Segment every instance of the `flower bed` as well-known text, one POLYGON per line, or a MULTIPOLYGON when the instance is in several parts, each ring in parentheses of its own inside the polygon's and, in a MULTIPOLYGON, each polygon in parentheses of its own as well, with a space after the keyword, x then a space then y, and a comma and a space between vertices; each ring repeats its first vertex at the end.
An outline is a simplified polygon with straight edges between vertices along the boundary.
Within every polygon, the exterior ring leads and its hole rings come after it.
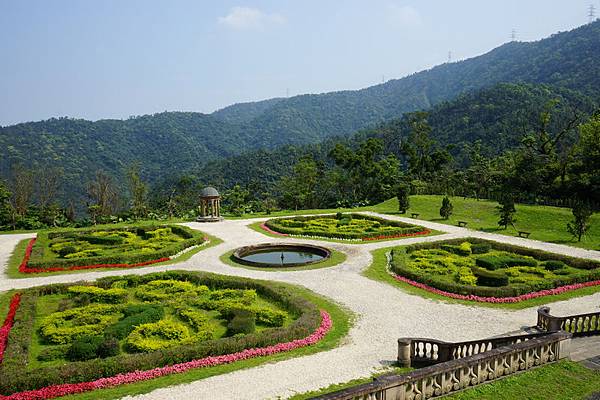
MULTIPOLYGON (((197 272, 170 271, 139 276, 101 278, 94 284, 59 284, 24 290, 21 294, 21 306, 14 305, 8 319, 12 324, 0 366, 0 394, 12 398, 46 398, 101 387, 147 379, 200 367, 209 366, 290 350, 311 344, 323 336, 330 327, 330 319, 311 302, 299 294, 290 286, 269 282, 197 272), (33 341, 40 344, 35 347, 28 346, 33 341)), ((5 338, 9 329, 3 329, 5 338)))
POLYGON ((391 252, 391 259, 388 263, 388 268, 395 279, 434 293, 457 299, 493 303, 512 303, 539 297, 559 294, 564 292, 600 284, 600 265, 597 261, 581 259, 479 239, 468 238, 419 244, 395 249, 391 252))
POLYGON ((281 218, 269 220, 261 224, 261 228, 270 233, 285 236, 291 236, 356 241, 365 241, 382 240, 431 234, 430 230, 418 226, 360 214, 343 214, 339 213, 335 215, 301 216, 288 218, 281 218))
POLYGON ((4 353, 8 340, 9 334, 12 328, 14 322, 14 318, 20 303, 21 294, 17 293, 12 298, 9 306, 9 310, 2 326, 0 329, 0 364, 3 359, 4 353))
POLYGON ((105 268, 127 268, 140 267, 167 261, 181 253, 194 247, 209 242, 207 238, 200 232, 194 231, 186 227, 177 226, 163 227, 130 228, 101 230, 81 230, 75 231, 42 233, 28 243, 24 257, 19 267, 19 273, 35 273, 68 271, 105 268), (143 234, 149 237, 144 241, 140 238, 143 234))

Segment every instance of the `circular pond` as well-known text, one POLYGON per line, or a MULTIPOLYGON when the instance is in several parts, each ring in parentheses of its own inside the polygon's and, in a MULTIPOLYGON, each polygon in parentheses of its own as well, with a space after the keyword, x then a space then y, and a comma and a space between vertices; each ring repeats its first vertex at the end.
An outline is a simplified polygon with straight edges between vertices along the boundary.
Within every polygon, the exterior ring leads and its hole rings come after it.
POLYGON ((329 258, 331 254, 329 250, 323 247, 304 244, 287 244, 269 243, 252 246, 241 247, 234 251, 232 258, 237 262, 248 266, 273 268, 278 267, 295 267, 308 265, 320 262, 329 258))

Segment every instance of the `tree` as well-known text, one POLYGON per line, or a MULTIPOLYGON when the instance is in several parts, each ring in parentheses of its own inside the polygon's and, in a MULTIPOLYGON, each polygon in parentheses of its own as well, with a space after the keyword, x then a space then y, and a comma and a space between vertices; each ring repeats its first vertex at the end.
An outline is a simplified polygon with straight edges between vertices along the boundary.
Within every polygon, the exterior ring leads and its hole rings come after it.
POLYGON ((140 167, 139 163, 135 163, 130 166, 127 172, 130 193, 131 195, 131 209, 135 218, 137 219, 146 217, 148 208, 146 199, 147 191, 147 185, 142 180, 140 176, 140 167))
POLYGON ((240 185, 235 185, 233 188, 225 193, 224 198, 229 207, 229 211, 236 216, 241 216, 244 212, 244 206, 246 202, 249 192, 246 190, 242 189, 240 185))
POLYGON ((281 179, 280 184, 284 204, 294 209, 311 208, 316 207, 316 190, 319 180, 319 169, 315 160, 311 156, 307 156, 300 159, 295 165, 292 173, 281 179))
POLYGON ((577 201, 573 207, 572 212, 573 216, 573 220, 567 224, 567 228, 568 232, 578 239, 579 243, 582 238, 589 229, 590 227, 590 219, 593 213, 592 208, 588 202, 584 201, 577 201))
POLYGON ((453 206, 448 196, 445 196, 442 201, 442 205, 439 211, 441 217, 443 217, 446 221, 452 215, 453 211, 453 206))
POLYGON ((25 168, 23 164, 14 164, 12 171, 12 201, 14 210, 18 216, 23 217, 26 215, 29 208, 34 191, 35 184, 33 171, 25 168))
POLYGON ((514 227, 516 220, 515 216, 516 212, 514 200, 513 196, 509 195, 505 195, 499 203, 499 205, 495 208, 498 210, 500 217, 498 224, 499 226, 503 226, 504 229, 507 229, 507 226, 510 225, 514 227))
POLYGON ((0 180, 0 228, 4 226, 8 226, 12 221, 12 207, 10 201, 12 194, 8 189, 4 182, 0 180))
POLYGON ((403 214, 405 214, 408 209, 409 209, 410 205, 410 197, 409 199, 410 191, 408 185, 399 185, 397 189, 397 196, 399 208, 399 212, 403 214))
POLYGON ((600 200, 600 110, 585 124, 580 125, 579 130, 579 141, 574 147, 573 163, 570 165, 569 170, 570 193, 575 193, 579 199, 594 203, 597 208, 600 200))
POLYGON ((94 222, 94 224, 97 223, 97 217, 108 216, 116 211, 118 199, 117 190, 111 177, 107 175, 104 171, 98 169, 94 180, 88 183, 87 194, 92 203, 88 205, 88 211, 94 222))
POLYGON ((62 170, 58 168, 41 168, 37 173, 38 182, 37 193, 40 208, 44 210, 54 204, 61 185, 61 177, 63 174, 62 170))

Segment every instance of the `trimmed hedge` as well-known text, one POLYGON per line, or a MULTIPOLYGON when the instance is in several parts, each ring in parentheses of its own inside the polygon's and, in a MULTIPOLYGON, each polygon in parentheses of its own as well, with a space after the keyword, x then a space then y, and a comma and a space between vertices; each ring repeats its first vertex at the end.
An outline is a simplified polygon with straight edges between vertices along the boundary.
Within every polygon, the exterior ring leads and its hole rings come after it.
POLYGON ((476 265, 486 269, 492 271, 502 268, 517 266, 525 266, 534 267, 538 265, 536 259, 519 257, 500 255, 488 255, 476 258, 476 265))
MULTIPOLYGON (((27 266, 30 268, 65 268, 77 266, 104 264, 133 264, 166 258, 178 253, 190 247, 204 243, 205 239, 203 233, 184 226, 174 225, 127 228, 101 229, 87 229, 75 231, 59 232, 42 232, 37 235, 36 242, 32 250, 32 254, 27 266), (172 232, 184 238, 183 241, 172 243, 159 250, 147 252, 129 253, 123 253, 118 255, 106 256, 96 256, 73 259, 45 259, 44 256, 45 249, 48 248, 50 240, 57 237, 72 238, 80 237, 79 232, 89 233, 97 231, 128 231, 132 232, 156 230, 156 229, 170 227, 172 232)), ((102 237, 103 240, 108 237, 102 237)))
MULTIPOLYGON (((306 232, 301 222, 317 219, 333 219, 340 220, 336 214, 330 215, 306 216, 300 216, 288 218, 280 218, 268 220, 264 223, 268 228, 276 232, 292 235, 311 235, 337 239, 361 239, 380 235, 375 232, 352 233, 348 232, 336 232, 334 233, 325 231, 311 232, 306 232), (298 226, 283 226, 278 222, 283 220, 290 221, 298 221, 298 226)), ((384 232, 386 236, 390 236, 415 233, 425 231, 424 227, 404 223, 399 221, 388 220, 383 218, 352 213, 343 215, 342 220, 346 217, 348 222, 354 219, 372 220, 388 226, 396 227, 396 229, 384 232)))
POLYGON ((475 238, 461 238, 442 241, 416 244, 404 247, 405 254, 400 250, 394 250, 394 258, 391 264, 392 272, 410 279, 444 291, 465 295, 474 295, 484 297, 513 297, 533 292, 577 283, 581 283, 600 279, 600 262, 592 260, 575 258, 558 254, 475 238), (581 273, 561 277, 550 280, 522 283, 515 283, 508 286, 493 287, 489 286, 473 286, 447 281, 439 278, 434 275, 406 267, 404 258, 411 252, 416 250, 441 248, 442 245, 459 245, 467 240, 472 246, 482 244, 488 246, 492 249, 516 253, 520 255, 531 257, 544 262, 559 261, 576 268, 581 269, 581 273))
MULTIPOLYGON (((127 372, 148 370, 158 367, 185 362, 206 357, 234 353, 246 349, 262 347, 304 338, 310 335, 320 326, 321 318, 319 310, 314 303, 295 293, 292 289, 277 283, 197 272, 170 271, 163 273, 157 273, 140 276, 136 275, 102 278, 95 283, 100 287, 110 288, 113 283, 119 280, 125 280, 127 289, 158 279, 172 279, 188 281, 197 285, 205 285, 213 290, 230 288, 235 289, 254 290, 262 296, 276 302, 297 318, 287 326, 267 329, 240 337, 228 337, 191 344, 186 344, 148 353, 132 354, 122 353, 116 356, 69 363, 62 365, 25 370, 26 361, 15 356, 17 352, 11 349, 27 347, 33 330, 18 335, 11 333, 8 348, 3 362, 0 366, 0 393, 6 395, 13 393, 57 384, 86 382, 127 372)), ((59 284, 25 290, 27 297, 67 292, 68 284, 59 284)), ((23 312, 28 307, 20 307, 16 317, 17 322, 13 328, 18 331, 23 312)), ((27 352, 23 352, 26 360, 27 352)), ((34 310, 35 300, 32 304, 34 310)))
POLYGON ((503 273, 496 271, 492 271, 485 269, 475 267, 471 269, 473 273, 477 278, 477 285, 483 286, 494 287, 498 287, 507 286, 509 283, 509 279, 507 275, 503 273))

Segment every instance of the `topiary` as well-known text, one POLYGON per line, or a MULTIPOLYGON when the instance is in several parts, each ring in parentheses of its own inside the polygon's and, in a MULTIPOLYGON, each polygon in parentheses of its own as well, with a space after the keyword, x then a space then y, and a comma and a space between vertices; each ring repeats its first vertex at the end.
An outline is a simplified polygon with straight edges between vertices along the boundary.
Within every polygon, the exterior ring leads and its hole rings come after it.
POLYGON ((238 309, 233 312, 233 317, 227 326, 227 336, 232 336, 242 334, 247 334, 255 332, 255 322, 256 318, 255 314, 251 311, 246 309, 238 309))
POLYGON ((472 267, 473 274, 477 277, 477 286, 485 286, 496 287, 507 286, 509 283, 509 279, 507 275, 501 272, 495 271, 490 271, 482 268, 472 267))
POLYGON ((98 349, 104 339, 100 336, 84 336, 74 341, 69 348, 66 353, 66 358, 70 361, 83 361, 91 359, 98 358, 98 349))
POLYGON ((547 260, 549 261, 545 261, 542 265, 547 271, 554 271, 561 270, 567 267, 567 266, 564 262, 556 260, 547 260))

